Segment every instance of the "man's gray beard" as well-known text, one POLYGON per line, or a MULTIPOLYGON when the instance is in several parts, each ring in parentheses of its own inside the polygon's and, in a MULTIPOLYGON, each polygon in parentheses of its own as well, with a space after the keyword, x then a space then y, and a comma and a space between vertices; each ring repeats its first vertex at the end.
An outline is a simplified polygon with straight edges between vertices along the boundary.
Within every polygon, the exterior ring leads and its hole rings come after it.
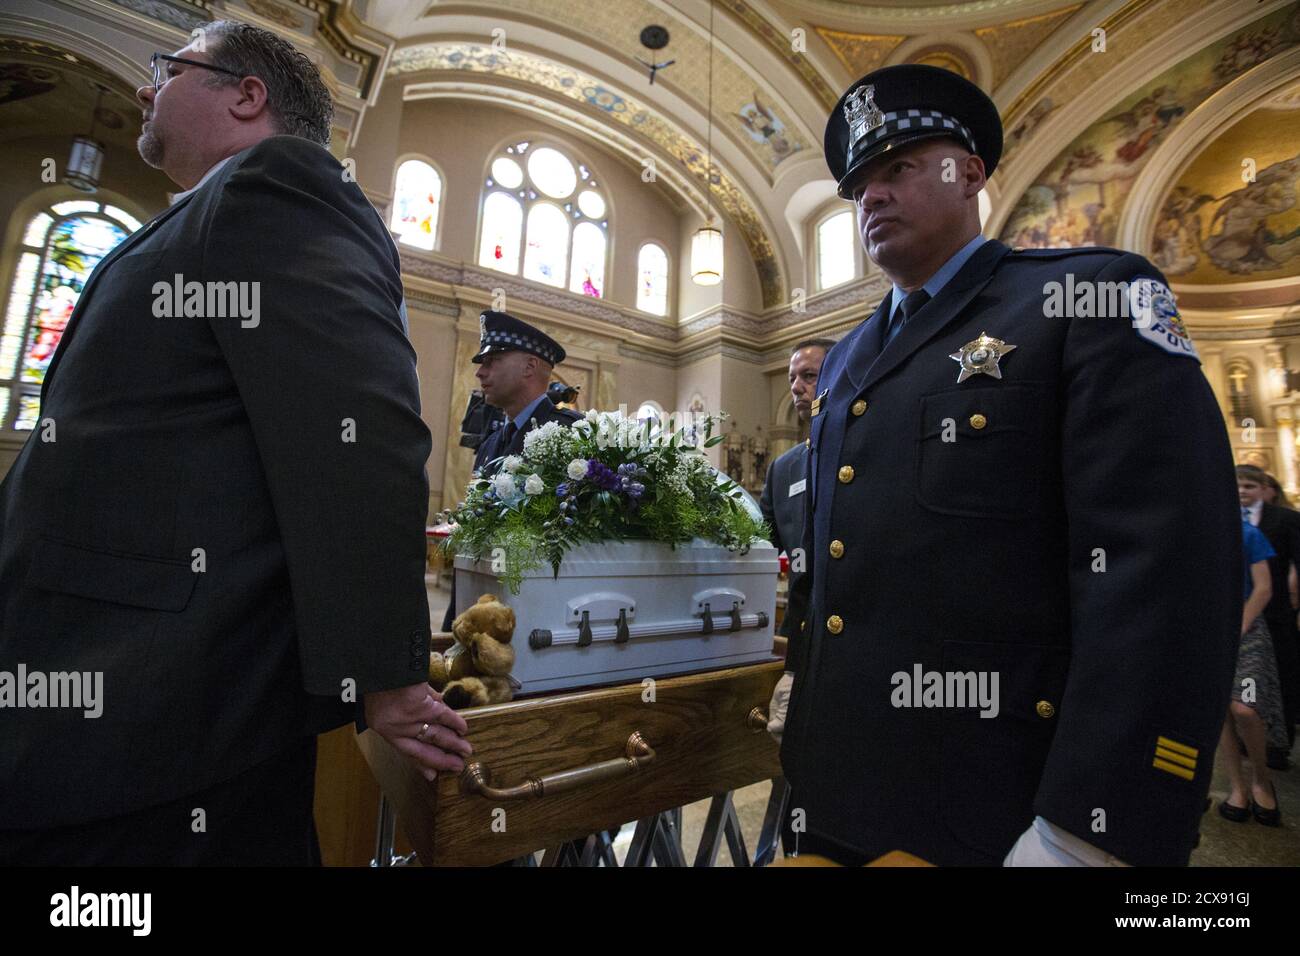
POLYGON ((137 148, 140 155, 146 164, 156 169, 162 169, 163 145, 158 137, 151 131, 142 130, 137 142, 137 148))

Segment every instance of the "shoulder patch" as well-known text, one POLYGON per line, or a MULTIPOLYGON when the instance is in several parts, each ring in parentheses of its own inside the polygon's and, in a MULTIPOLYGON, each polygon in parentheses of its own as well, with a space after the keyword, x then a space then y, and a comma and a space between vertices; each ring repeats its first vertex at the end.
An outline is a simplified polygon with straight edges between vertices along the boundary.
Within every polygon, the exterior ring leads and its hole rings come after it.
POLYGON ((1128 288, 1128 303, 1132 326, 1136 329, 1140 337, 1173 354, 1193 358, 1199 362, 1199 355, 1178 312, 1172 291, 1161 281, 1153 277, 1141 276, 1130 281, 1128 288))

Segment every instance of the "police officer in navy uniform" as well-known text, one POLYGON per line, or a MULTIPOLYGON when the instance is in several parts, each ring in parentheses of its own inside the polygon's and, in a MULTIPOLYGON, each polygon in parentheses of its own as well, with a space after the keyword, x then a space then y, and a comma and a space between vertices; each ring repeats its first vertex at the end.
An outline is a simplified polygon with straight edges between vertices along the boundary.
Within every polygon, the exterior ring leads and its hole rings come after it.
POLYGON ((506 313, 488 310, 480 315, 480 350, 471 360, 480 366, 476 373, 486 402, 504 411, 505 419, 496 430, 485 439, 476 452, 474 467, 481 475, 495 473, 503 457, 522 454, 524 436, 531 429, 553 421, 571 425, 582 417, 576 412, 556 407, 546 394, 553 369, 567 358, 565 350, 545 333, 506 313))
POLYGON ((1196 837, 1231 682, 1242 607, 1240 532, 1230 449, 1221 414, 1161 273, 1140 256, 1109 248, 1015 250, 980 236, 977 196, 1001 155, 1002 127, 995 106, 979 88, 946 70, 905 64, 869 73, 848 90, 828 120, 824 148, 841 197, 854 201, 863 246, 895 287, 872 314, 827 355, 812 413, 806 525, 808 624, 796 671, 781 757, 807 828, 800 847, 853 865, 901 849, 937 864, 1185 865, 1196 837))
MULTIPOLYGON (((486 403, 504 411, 504 418, 476 449, 474 471, 481 475, 492 475, 499 469, 505 457, 522 454, 526 432, 554 420, 568 427, 582 417, 576 411, 556 407, 547 394, 552 372, 567 357, 564 348, 545 333, 505 312, 486 310, 480 314, 480 350, 471 360, 479 366, 476 374, 486 403)), ((455 615, 456 600, 454 585, 442 624, 442 631, 450 631, 455 615)))

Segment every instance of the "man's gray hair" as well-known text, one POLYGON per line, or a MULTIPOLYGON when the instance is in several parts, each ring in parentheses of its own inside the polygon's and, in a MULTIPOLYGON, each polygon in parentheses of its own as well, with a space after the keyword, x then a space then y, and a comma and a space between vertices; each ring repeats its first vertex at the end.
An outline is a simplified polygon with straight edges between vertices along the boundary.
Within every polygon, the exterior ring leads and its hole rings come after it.
MULTIPOLYGON (((200 27, 210 61, 243 77, 257 76, 267 87, 268 108, 282 133, 300 137, 328 147, 333 109, 332 99, 315 65, 289 42, 269 31, 252 25, 230 20, 217 20, 200 27)), ((226 74, 206 70, 212 85, 228 85, 239 81, 226 74)))

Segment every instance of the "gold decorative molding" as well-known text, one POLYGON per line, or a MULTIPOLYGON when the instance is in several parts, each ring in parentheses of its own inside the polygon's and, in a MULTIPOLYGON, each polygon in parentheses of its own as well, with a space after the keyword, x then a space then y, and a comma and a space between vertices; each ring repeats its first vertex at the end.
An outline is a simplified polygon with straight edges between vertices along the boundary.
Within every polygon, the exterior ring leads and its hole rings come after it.
POLYGON ((907 37, 903 35, 883 35, 861 34, 836 30, 815 25, 815 29, 850 74, 859 76, 879 68, 887 58, 907 37))
POLYGON ((973 31, 989 50, 994 64, 994 73, 991 85, 995 90, 1009 74, 1024 61, 1059 27, 1082 7, 1083 3, 1077 3, 1050 13, 1011 21, 993 26, 978 28, 973 31))

